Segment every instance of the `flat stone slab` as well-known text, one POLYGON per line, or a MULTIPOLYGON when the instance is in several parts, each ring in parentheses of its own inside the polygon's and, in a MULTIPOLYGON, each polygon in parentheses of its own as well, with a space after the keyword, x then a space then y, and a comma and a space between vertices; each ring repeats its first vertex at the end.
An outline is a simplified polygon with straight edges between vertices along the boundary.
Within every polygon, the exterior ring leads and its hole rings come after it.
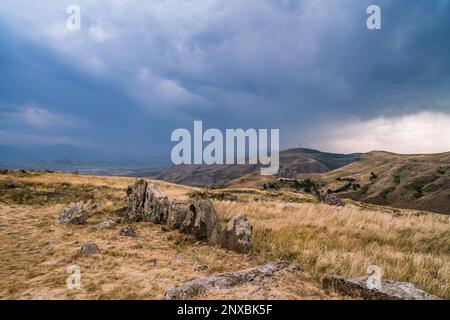
POLYGON ((253 284, 265 278, 270 278, 274 276, 276 272, 287 269, 298 270, 301 268, 300 267, 286 263, 270 263, 255 269, 233 272, 228 272, 204 278, 197 279, 179 284, 167 290, 165 294, 165 300, 183 300, 192 299, 200 295, 210 291, 227 289, 242 285, 249 283, 253 284))
POLYGON ((333 290, 339 294, 356 298, 367 300, 440 300, 440 298, 429 294, 415 287, 413 284, 404 282, 398 282, 390 280, 381 280, 381 288, 369 289, 367 283, 368 277, 364 277, 346 278, 338 276, 326 276, 323 280, 323 288, 327 290, 333 290))

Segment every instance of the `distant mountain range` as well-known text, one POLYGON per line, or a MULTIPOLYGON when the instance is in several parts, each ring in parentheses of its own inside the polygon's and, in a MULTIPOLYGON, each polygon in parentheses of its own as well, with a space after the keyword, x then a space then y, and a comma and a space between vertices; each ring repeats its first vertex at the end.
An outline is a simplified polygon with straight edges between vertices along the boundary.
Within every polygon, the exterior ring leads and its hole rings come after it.
POLYGON ((164 166, 168 166, 168 163, 158 158, 144 160, 128 159, 122 159, 109 153, 87 148, 83 148, 69 145, 54 145, 50 146, 44 145, 22 145, 16 146, 0 145, 0 168, 25 169, 39 169, 60 170, 67 171, 78 170, 83 173, 88 174, 115 175, 135 175, 134 170, 156 170, 164 166))

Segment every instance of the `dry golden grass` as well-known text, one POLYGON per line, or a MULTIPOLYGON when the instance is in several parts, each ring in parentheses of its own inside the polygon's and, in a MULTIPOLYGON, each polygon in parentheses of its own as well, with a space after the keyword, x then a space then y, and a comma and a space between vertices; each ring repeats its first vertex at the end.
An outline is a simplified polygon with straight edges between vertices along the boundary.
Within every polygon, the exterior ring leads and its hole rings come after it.
MULTIPOLYGON (((266 288, 247 286, 209 294, 200 298, 248 299, 261 298, 288 299, 329 299, 342 298, 322 292, 320 279, 327 274, 354 276, 365 274, 367 266, 375 264, 381 267, 386 278, 410 282, 430 293, 450 299, 450 217, 436 214, 418 215, 411 211, 396 212, 380 207, 366 209, 352 205, 342 208, 306 203, 286 203, 274 200, 253 202, 251 197, 238 202, 214 200, 215 205, 224 225, 231 216, 240 212, 246 213, 254 225, 254 248, 250 255, 241 255, 204 244, 196 243, 189 237, 173 232, 164 232, 160 226, 143 223, 134 225, 142 238, 126 238, 118 235, 121 225, 111 230, 97 230, 94 225, 111 217, 125 205, 125 188, 136 180, 131 178, 78 176, 58 174, 0 176, 0 180, 9 179, 26 184, 26 194, 8 194, 15 190, 0 190, 0 268, 0 299, 161 299, 166 289, 180 282, 221 272, 245 269, 270 261, 285 260, 299 263, 306 270, 302 273, 284 274, 266 288), (61 207, 74 200, 101 204, 101 208, 89 213, 87 226, 58 226, 54 224, 55 215, 61 207), (65 269, 74 264, 81 267, 81 290, 67 290, 65 282, 68 276, 65 269), (100 246, 101 254, 85 259, 76 256, 81 246, 85 241, 94 241, 100 246), (206 272, 195 271, 196 267, 207 264, 210 269, 206 272), (28 203, 38 196, 40 200, 36 203, 28 203), (151 262, 156 258, 156 266, 151 262)), ((184 199, 195 189, 162 182, 153 183, 171 198, 184 199)))
POLYGON ((215 202, 215 204, 221 217, 230 218, 234 213, 243 212, 247 214, 254 225, 254 253, 264 259, 286 260, 300 263, 318 282, 325 274, 335 274, 345 276, 365 275, 368 266, 377 264, 382 270, 385 278, 411 282, 426 291, 445 298, 450 298, 450 216, 435 214, 417 214, 405 211, 398 213, 365 210, 351 205, 337 208, 318 204, 292 204, 272 202, 256 203, 215 202))

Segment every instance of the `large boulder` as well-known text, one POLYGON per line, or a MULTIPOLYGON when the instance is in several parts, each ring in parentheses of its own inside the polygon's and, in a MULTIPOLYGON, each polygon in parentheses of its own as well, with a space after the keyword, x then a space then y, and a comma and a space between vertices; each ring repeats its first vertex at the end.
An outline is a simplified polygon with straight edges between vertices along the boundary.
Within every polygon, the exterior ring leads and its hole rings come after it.
POLYGON ((142 220, 144 216, 144 206, 146 194, 148 184, 144 179, 140 179, 133 185, 128 187, 127 192, 127 216, 129 221, 134 222, 142 220))
POLYGON ((163 224, 167 222, 170 207, 170 203, 167 197, 163 196, 153 185, 147 185, 144 200, 143 216, 143 220, 146 221, 157 224, 163 224))
POLYGON ((230 250, 235 251, 239 253, 248 253, 251 248, 252 236, 252 232, 253 228, 248 219, 244 214, 239 214, 230 220, 226 228, 223 230, 221 242, 222 246, 230 250))
POLYGON ((59 224, 71 224, 80 225, 85 223, 86 217, 83 209, 83 205, 80 203, 73 203, 68 206, 60 210, 56 219, 56 223, 59 224))
POLYGON ((180 229, 189 211, 189 204, 186 203, 181 201, 173 201, 170 206, 170 208, 167 221, 167 226, 173 230, 180 229))
POLYGON ((212 244, 218 243, 220 234, 219 220, 211 200, 198 198, 199 199, 194 199, 193 203, 189 206, 189 210, 180 228, 181 232, 192 234, 197 240, 206 241, 212 244))
POLYGON ((323 289, 335 291, 342 295, 368 300, 438 300, 439 298, 416 288, 413 284, 404 282, 398 282, 390 280, 382 280, 380 288, 369 288, 367 283, 368 277, 347 278, 336 276, 326 276, 323 280, 323 289))

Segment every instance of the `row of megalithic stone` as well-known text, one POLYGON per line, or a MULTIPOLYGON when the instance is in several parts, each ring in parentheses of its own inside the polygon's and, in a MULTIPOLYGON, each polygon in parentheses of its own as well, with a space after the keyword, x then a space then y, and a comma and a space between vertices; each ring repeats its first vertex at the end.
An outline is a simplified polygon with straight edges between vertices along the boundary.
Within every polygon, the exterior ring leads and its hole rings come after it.
POLYGON ((213 245, 218 245, 231 250, 241 253, 246 253, 251 250, 252 226, 244 214, 238 214, 231 219, 225 229, 221 230, 220 225, 220 221, 213 205, 210 199, 200 197, 196 197, 189 202, 177 201, 179 200, 170 201, 168 197, 163 195, 155 187, 141 179, 136 181, 134 185, 129 186, 127 190, 127 217, 130 222, 146 221, 156 224, 165 224, 170 229, 193 235, 198 241, 205 241, 213 245))

